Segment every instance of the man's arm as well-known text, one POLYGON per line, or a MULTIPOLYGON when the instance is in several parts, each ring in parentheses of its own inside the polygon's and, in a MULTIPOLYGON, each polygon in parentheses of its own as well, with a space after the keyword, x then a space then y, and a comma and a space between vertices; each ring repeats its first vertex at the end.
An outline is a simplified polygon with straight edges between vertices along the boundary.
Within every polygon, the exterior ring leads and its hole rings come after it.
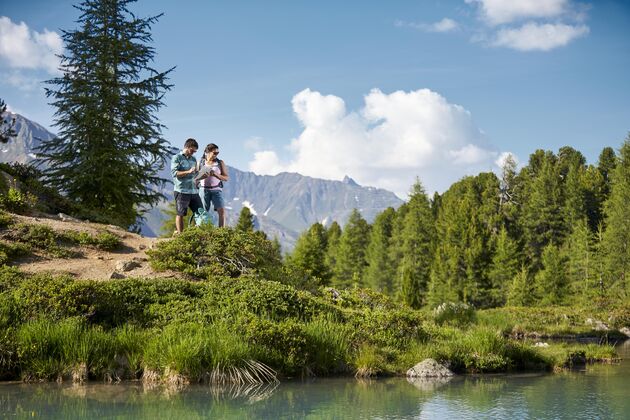
POLYGON ((191 167, 189 170, 179 170, 181 161, 181 158, 179 154, 175 156, 174 156, 171 163, 171 173, 173 177, 178 177, 178 178, 186 176, 195 172, 195 166, 191 167))

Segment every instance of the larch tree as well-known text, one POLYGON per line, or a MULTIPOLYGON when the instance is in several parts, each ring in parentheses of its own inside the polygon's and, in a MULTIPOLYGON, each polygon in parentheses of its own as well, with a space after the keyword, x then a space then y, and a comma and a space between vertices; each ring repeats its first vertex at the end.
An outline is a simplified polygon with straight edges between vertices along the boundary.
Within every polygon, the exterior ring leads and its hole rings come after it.
POLYGON ((10 139, 16 136, 17 134, 13 128, 15 123, 15 118, 6 118, 7 106, 4 101, 0 98, 0 143, 8 143, 10 139))
POLYGON ((163 127, 156 114, 163 105, 164 94, 173 86, 168 83, 168 75, 174 68, 160 72, 152 67, 155 56, 150 29, 162 15, 145 18, 136 17, 127 7, 135 0, 85 0, 75 7, 82 13, 77 21, 78 29, 62 32, 66 51, 61 57, 62 76, 47 81, 46 95, 56 109, 54 126, 58 129, 58 136, 41 144, 37 151, 38 157, 45 166, 45 182, 63 192, 93 218, 126 227, 135 225, 144 212, 164 198, 160 190, 168 181, 159 175, 172 149, 162 135, 163 127))
POLYGON ((317 279, 320 285, 328 285, 332 274, 325 260, 327 245, 327 237, 325 228, 319 223, 315 223, 299 237, 292 253, 287 259, 287 264, 312 278, 317 279))
POLYGON ((509 237, 507 229, 502 227, 495 239, 494 254, 492 258, 492 264, 488 274, 490 283, 489 300, 489 306, 502 306, 506 301, 509 288, 512 281, 519 271, 519 250, 517 244, 513 239, 509 237))
POLYGON ((604 206, 605 214, 604 248, 606 259, 606 275, 609 287, 614 293, 623 296, 630 296, 630 238, 630 133, 620 149, 615 169, 612 174, 610 195, 604 206))
POLYGON ((240 231, 249 232, 253 232, 255 227, 254 220, 254 216, 251 211, 246 205, 240 211, 238 220, 235 229, 240 231))
POLYGON ((596 260, 593 250, 593 235, 590 230, 588 225, 587 218, 574 222, 571 233, 566 239, 563 250, 566 257, 567 265, 567 269, 568 285, 570 293, 574 296, 581 299, 586 300, 596 292, 595 285, 595 264, 596 260))
POLYGON ((529 306, 533 304, 535 299, 533 295, 533 287, 531 278, 526 265, 522 265, 520 270, 515 275, 512 280, 508 290, 507 301, 507 306, 529 306))
POLYGON ((542 268, 535 276, 535 293, 538 305, 558 304, 562 304, 567 294, 566 258, 560 251, 560 249, 551 241, 543 250, 541 258, 542 268))
POLYGON ((340 225, 334 220, 326 230, 327 244, 327 248, 325 258, 326 265, 331 269, 333 273, 336 265, 336 255, 340 239, 342 232, 340 225))
POLYGON ((392 245, 392 232, 396 213, 394 209, 390 207, 377 215, 371 228, 369 243, 366 252, 367 267, 364 276, 366 286, 390 296, 394 295, 394 288, 395 268, 390 259, 390 249, 392 245))
POLYGON ((544 248, 551 242, 561 244, 566 233, 566 226, 563 214, 563 192, 560 173, 556 164, 557 158, 550 152, 537 151, 530 158, 529 167, 524 169, 526 179, 525 195, 528 199, 524 201, 523 205, 521 221, 524 239, 525 252, 530 262, 530 271, 537 272, 541 267, 541 255, 544 248))
POLYGON ((409 200, 407 212, 405 216, 402 234, 402 259, 398 267, 402 300, 411 307, 418 308, 427 303, 427 295, 436 236, 432 210, 427 196, 421 183, 418 179, 412 188, 409 200))
POLYGON ((361 277, 363 275, 366 265, 366 260, 365 255, 369 239, 370 226, 357 209, 353 209, 346 224, 343 229, 336 252, 336 263, 333 273, 333 285, 343 288, 348 288, 352 286, 364 286, 361 277))

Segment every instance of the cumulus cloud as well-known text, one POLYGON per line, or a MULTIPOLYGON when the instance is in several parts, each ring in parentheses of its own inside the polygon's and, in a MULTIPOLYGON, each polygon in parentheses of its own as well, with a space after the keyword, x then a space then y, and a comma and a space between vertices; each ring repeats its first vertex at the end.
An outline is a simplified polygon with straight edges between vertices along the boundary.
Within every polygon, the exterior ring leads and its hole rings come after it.
POLYGON ((42 32, 38 32, 30 29, 24 22, 17 24, 12 22, 8 17, 2 16, 0 19, 0 60, 10 67, 17 69, 42 69, 51 74, 58 72, 59 59, 55 54, 61 54, 63 49, 63 41, 58 33, 46 29, 42 32))
POLYGON ((248 138, 244 142, 244 146, 246 150, 254 151, 258 151, 262 149, 264 147, 262 138, 257 136, 256 136, 248 138))
POLYGON ((550 24, 541 24, 530 22, 518 28, 505 28, 498 31, 494 40, 493 45, 507 47, 523 51, 531 51, 535 50, 546 51, 566 45, 574 39, 587 35, 590 32, 588 26, 584 25, 550 24))
POLYGON ((510 48, 521 51, 547 51, 564 46, 576 39, 587 35, 590 31, 589 27, 582 23, 586 18, 586 12, 590 5, 573 3, 569 0, 464 0, 469 4, 478 5, 481 19, 485 24, 486 28, 475 34, 470 41, 481 42, 490 46, 510 48))
POLYGON ((399 27, 409 27, 421 30, 427 32, 436 32, 441 33, 450 32, 460 28, 457 22, 449 18, 444 18, 438 22, 432 23, 417 23, 401 21, 400 20, 395 22, 395 25, 399 27))
POLYGON ((483 18, 491 25, 497 25, 509 23, 524 18, 553 18, 569 12, 570 8, 569 0, 464 0, 469 4, 479 4, 483 18))
POLYGON ((386 188, 405 198, 417 175, 429 191, 442 191, 464 175, 498 169, 495 163, 501 153, 486 142, 482 133, 473 122, 470 112, 459 105, 450 103, 441 95, 428 89, 407 92, 399 91, 388 94, 374 88, 364 98, 364 105, 359 111, 347 111, 343 99, 333 95, 324 95, 306 88, 294 96, 292 102, 294 113, 303 126, 302 133, 287 146, 288 157, 282 160, 274 150, 257 151, 248 168, 259 174, 275 174, 282 171, 295 172, 319 178, 340 180, 347 174, 361 184, 386 188))
POLYGON ((11 71, 2 81, 22 91, 27 92, 31 92, 36 90, 41 87, 41 81, 36 78, 27 76, 23 74, 18 71, 11 71))

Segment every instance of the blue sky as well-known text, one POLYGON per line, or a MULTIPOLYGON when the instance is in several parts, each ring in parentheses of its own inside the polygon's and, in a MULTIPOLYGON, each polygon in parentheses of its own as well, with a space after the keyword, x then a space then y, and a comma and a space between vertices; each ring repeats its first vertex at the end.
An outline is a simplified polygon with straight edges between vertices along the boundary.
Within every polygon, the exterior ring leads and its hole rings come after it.
MULTIPOLYGON (((241 169, 270 174, 285 170, 328 179, 340 179, 347 174, 362 184, 387 188, 403 196, 418 175, 429 191, 442 191, 463 175, 498 169, 496 162, 509 151, 522 163, 537 148, 556 150, 566 144, 583 152, 593 163, 604 146, 618 147, 630 129, 630 1, 518 0, 485 0, 372 2, 292 1, 177 2, 160 0, 135 2, 129 8, 140 16, 165 13, 153 29, 158 70, 178 66, 172 75, 173 90, 166 95, 166 106, 160 113, 167 139, 178 147, 186 137, 219 144, 226 163, 241 169)), ((77 13, 70 0, 3 2, 0 12, 0 95, 12 109, 50 128, 53 113, 38 82, 54 76, 53 52, 61 47, 55 33, 76 27, 77 13)))

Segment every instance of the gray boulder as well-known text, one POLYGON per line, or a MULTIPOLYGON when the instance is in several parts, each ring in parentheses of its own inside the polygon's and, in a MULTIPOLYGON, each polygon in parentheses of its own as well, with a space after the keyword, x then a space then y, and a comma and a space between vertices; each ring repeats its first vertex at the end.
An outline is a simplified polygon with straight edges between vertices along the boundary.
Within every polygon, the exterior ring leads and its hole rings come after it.
POLYGON ((435 359, 428 358, 417 364, 413 367, 408 370, 407 375, 408 378, 439 378, 450 377, 454 375, 452 371, 445 366, 439 363, 435 359))

